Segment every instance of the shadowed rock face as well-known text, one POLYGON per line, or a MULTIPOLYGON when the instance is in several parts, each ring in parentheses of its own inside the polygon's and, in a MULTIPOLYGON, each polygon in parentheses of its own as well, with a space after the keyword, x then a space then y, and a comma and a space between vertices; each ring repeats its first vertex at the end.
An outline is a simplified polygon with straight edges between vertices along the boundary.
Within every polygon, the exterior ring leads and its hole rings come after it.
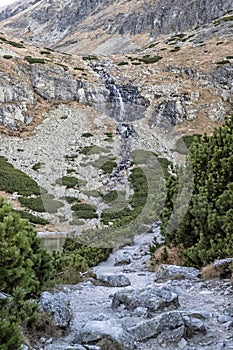
MULTIPOLYGON (((76 1, 64 0, 38 1, 34 0, 24 4, 23 1, 17 6, 16 5, 8 7, 0 12, 0 21, 7 20, 4 26, 7 31, 15 30, 20 37, 25 36, 25 40, 32 40, 33 42, 50 43, 55 47, 68 46, 79 42, 78 36, 72 34, 78 33, 81 34, 86 32, 99 31, 100 35, 108 34, 133 35, 144 33, 148 33, 154 37, 160 34, 165 34, 187 30, 210 22, 216 18, 225 15, 228 11, 232 10, 232 0, 190 0, 184 3, 182 0, 150 1, 145 2, 141 0, 137 1, 133 0, 127 2, 110 0, 97 0, 93 1, 89 0, 76 1), (61 45, 60 40, 65 40, 61 45)), ((91 41, 96 40, 93 35, 91 41)))

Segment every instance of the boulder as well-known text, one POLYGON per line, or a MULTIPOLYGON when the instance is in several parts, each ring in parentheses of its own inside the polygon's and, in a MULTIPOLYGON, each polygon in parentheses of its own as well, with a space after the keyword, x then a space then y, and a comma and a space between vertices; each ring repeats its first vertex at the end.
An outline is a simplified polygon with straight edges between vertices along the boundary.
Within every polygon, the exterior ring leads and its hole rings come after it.
POLYGON ((82 344, 86 346, 95 344, 96 346, 100 346, 101 350, 134 350, 134 338, 128 331, 124 329, 122 325, 118 323, 114 320, 108 320, 106 321, 88 321, 81 330, 79 330, 73 339, 72 344, 82 344))
POLYGON ((129 279, 125 276, 123 274, 117 275, 113 275, 99 275, 95 280, 94 278, 93 283, 96 285, 100 285, 112 287, 125 287, 131 285, 131 283, 129 279))
POLYGON ((184 333, 185 329, 184 322, 181 315, 178 311, 169 311, 171 312, 166 312, 159 315, 149 320, 143 321, 128 330, 131 334, 135 337, 136 341, 144 341, 151 338, 157 338, 159 335, 158 341, 162 344, 165 340, 167 341, 178 342, 182 337, 184 333))
POLYGON ((39 307, 41 311, 47 312, 53 315, 54 323, 57 327, 65 328, 69 326, 69 323, 71 319, 71 312, 69 306, 69 299, 68 299, 66 294, 62 292, 55 293, 51 293, 46 291, 47 292, 43 292, 40 298, 39 303, 39 307))
POLYGON ((232 270, 231 265, 233 262, 233 258, 224 258, 226 259, 221 259, 214 261, 214 267, 215 269, 218 273, 220 278, 231 278, 232 276, 232 270))
POLYGON ((132 258, 131 254, 127 251, 122 251, 124 252, 119 252, 116 257, 115 260, 114 266, 115 264, 115 266, 124 265, 130 264, 132 262, 132 258))
POLYGON ((198 277, 200 273, 200 272, 197 268, 178 266, 174 265, 162 264, 159 268, 155 273, 155 280, 156 282, 163 281, 178 279, 194 279, 198 277))
POLYGON ((185 326, 185 334, 187 338, 190 338, 194 336, 195 335, 200 334, 200 333, 205 335, 206 333, 206 329, 204 324, 200 319, 186 316, 183 317, 183 318, 185 326))
POLYGON ((179 306, 178 295, 165 286, 164 286, 162 287, 153 287, 135 290, 125 290, 117 292, 114 294, 112 302, 112 308, 115 312, 122 304, 128 311, 133 311, 139 307, 146 308, 148 311, 148 315, 149 317, 158 311, 161 311, 165 309, 175 309, 179 306))

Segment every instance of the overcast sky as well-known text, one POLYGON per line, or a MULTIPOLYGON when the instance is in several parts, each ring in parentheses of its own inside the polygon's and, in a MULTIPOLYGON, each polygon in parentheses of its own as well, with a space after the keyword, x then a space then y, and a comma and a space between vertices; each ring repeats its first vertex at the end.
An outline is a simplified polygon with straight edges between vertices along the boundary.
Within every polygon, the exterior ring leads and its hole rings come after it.
POLYGON ((18 1, 16 0, 0 0, 0 7, 2 7, 6 5, 8 5, 12 3, 18 1))

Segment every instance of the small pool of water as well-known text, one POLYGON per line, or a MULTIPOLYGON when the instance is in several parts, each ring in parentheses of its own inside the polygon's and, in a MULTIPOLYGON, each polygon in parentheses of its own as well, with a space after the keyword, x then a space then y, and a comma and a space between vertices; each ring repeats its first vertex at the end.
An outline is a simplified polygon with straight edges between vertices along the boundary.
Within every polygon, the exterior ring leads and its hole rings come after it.
POLYGON ((44 236, 40 236, 41 242, 41 246, 45 249, 50 252, 54 250, 57 251, 62 251, 63 246, 66 237, 64 235, 62 236, 51 236, 48 235, 44 236))

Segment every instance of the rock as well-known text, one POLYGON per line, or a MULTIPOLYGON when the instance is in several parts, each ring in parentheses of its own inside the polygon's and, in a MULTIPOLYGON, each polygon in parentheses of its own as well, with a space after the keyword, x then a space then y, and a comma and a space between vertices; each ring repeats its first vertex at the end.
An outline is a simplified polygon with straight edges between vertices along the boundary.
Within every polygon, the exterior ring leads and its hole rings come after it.
POLYGON ((159 268, 155 273, 155 280, 156 282, 160 281, 164 281, 176 279, 193 279, 197 278, 200 273, 200 271, 199 270, 195 268, 187 267, 172 265, 162 264, 159 268))
POLYGON ((118 323, 114 320, 108 320, 106 321, 88 321, 81 330, 79 330, 73 339, 73 344, 79 343, 80 344, 85 344, 85 346, 94 344, 98 346, 103 350, 109 350, 107 349, 116 350, 134 350, 134 337, 128 332, 118 323))
POLYGON ((117 266, 122 265, 126 265, 131 263, 132 262, 132 258, 131 254, 127 251, 122 251, 124 252, 121 252, 116 256, 114 265, 117 266))
POLYGON ((230 316, 233 317, 233 306, 227 306, 224 311, 225 314, 230 316))
POLYGON ((29 350, 29 347, 27 345, 23 344, 21 346, 21 350, 29 350))
POLYGON ((199 319, 186 316, 184 317, 183 317, 185 325, 185 334, 187 338, 190 338, 200 333, 205 334, 206 334, 206 329, 204 323, 199 319))
POLYGON ((143 341, 150 338, 157 338, 160 334, 160 341, 164 343, 164 340, 172 339, 172 341, 177 342, 181 339, 185 331, 184 322, 181 315, 178 311, 169 311, 171 312, 166 312, 153 318, 149 320, 143 321, 134 327, 130 328, 129 331, 135 338, 138 341, 143 341), (169 332, 169 339, 167 337, 169 332))
POLYGON ((112 308, 115 312, 122 304, 128 311, 133 311, 139 307, 147 308, 148 312, 148 316, 150 316, 157 311, 160 311, 166 309, 174 309, 178 307, 179 303, 177 294, 172 291, 166 287, 153 287, 149 288, 135 290, 127 290, 116 292, 113 297, 112 304, 112 308))
POLYGON ((39 303, 39 307, 41 311, 47 312, 53 315, 54 323, 57 327, 65 328, 69 326, 69 323, 71 319, 71 312, 69 306, 69 301, 66 294, 62 292, 54 293, 47 292, 43 292, 40 298, 39 303))
POLYGON ((214 266, 215 270, 219 273, 219 277, 222 278, 230 278, 232 275, 232 271, 230 265, 232 264, 233 260, 233 258, 227 258, 225 259, 221 259, 214 261, 214 266))
POLYGON ((112 287, 125 287, 131 285, 131 283, 129 279, 125 276, 121 274, 122 275, 99 275, 95 280, 94 278, 93 283, 96 285, 100 285, 112 287))

